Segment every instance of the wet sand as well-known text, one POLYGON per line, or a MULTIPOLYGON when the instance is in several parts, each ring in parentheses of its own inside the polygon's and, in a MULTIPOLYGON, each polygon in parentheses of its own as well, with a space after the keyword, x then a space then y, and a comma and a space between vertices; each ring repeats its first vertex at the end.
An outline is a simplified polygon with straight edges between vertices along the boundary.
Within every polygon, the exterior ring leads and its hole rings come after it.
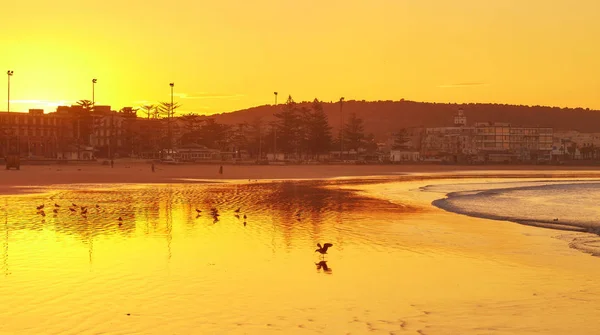
MULTIPOLYGON (((0 333, 34 334, 44 330, 53 333, 161 334, 168 333, 311 334, 316 333, 393 334, 594 334, 599 326, 600 259, 569 247, 568 240, 584 233, 569 233, 448 213, 430 204, 444 194, 421 192, 418 188, 432 184, 456 183, 455 177, 466 178, 460 182, 481 182, 489 179, 467 177, 481 172, 455 173, 445 170, 433 179, 417 180, 361 185, 359 179, 350 185, 337 182, 226 183, 221 185, 135 186, 114 192, 115 184, 93 190, 66 185, 67 190, 28 196, 6 197, 8 223, 0 226, 4 277, 0 277, 0 293, 6 304, 0 304, 0 333), (92 204, 101 200, 104 214, 85 218, 46 218, 43 223, 32 208, 41 203, 73 203, 92 204), (334 244, 327 259, 330 272, 319 266, 314 244, 327 241, 334 244), (194 208, 220 207, 223 219, 216 224, 206 217, 196 218, 194 208), (233 216, 235 208, 240 207, 250 215, 247 226, 233 216), (126 218, 122 227, 116 225, 116 216, 126 218), (302 221, 294 219, 297 212, 303 212, 302 221)), ((38 184, 132 182, 123 178, 132 174, 104 167, 55 171, 56 179, 48 181, 42 167, 36 167, 38 184)), ((139 183, 167 182, 172 178, 207 178, 219 166, 203 166, 197 171, 189 171, 187 166, 156 172, 165 174, 158 177, 136 173, 139 183)), ((323 167, 274 167, 270 172, 280 178, 323 178, 323 167)), ((239 179, 260 178, 261 168, 225 167, 225 173, 237 174, 239 179)), ((389 170, 389 174, 416 172, 403 165, 389 170)), ((354 174, 375 175, 373 167, 359 167, 354 174)), ((537 175, 539 171, 506 171, 514 176, 537 175)), ((544 175, 578 175, 572 171, 546 171, 544 175)), ((17 177, 4 185, 27 185, 17 177)), ((326 172, 334 176, 335 168, 326 172)), ((34 174, 32 169, 22 175, 34 174)))
POLYGON ((0 194, 17 193, 15 186, 37 186, 79 183, 167 183, 190 182, 189 179, 218 181, 237 180, 302 179, 321 179, 341 177, 394 176, 409 174, 420 174, 427 178, 432 174, 450 177, 465 174, 473 175, 512 174, 516 176, 522 174, 534 174, 541 176, 548 173, 555 175, 574 173, 578 175, 600 176, 600 169, 592 167, 571 167, 502 165, 494 166, 489 165, 483 166, 472 165, 468 166, 448 165, 294 165, 284 166, 268 165, 264 166, 250 165, 224 165, 224 173, 219 175, 219 165, 171 165, 157 164, 153 173, 150 164, 133 161, 116 161, 114 168, 97 164, 65 165, 23 165, 20 170, 0 170, 0 194))

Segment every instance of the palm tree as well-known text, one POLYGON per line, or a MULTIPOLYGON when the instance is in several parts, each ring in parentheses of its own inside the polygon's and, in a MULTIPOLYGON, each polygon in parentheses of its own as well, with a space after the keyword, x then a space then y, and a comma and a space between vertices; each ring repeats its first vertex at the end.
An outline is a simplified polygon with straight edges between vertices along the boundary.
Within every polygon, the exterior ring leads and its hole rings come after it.
POLYGON ((144 105, 140 107, 140 108, 144 114, 146 114, 148 119, 150 119, 150 117, 153 113, 154 110, 156 106, 152 104, 150 105, 144 105))
POLYGON ((80 100, 76 102, 76 104, 82 107, 85 111, 89 111, 89 112, 93 111, 94 107, 94 103, 92 101, 88 100, 80 100))

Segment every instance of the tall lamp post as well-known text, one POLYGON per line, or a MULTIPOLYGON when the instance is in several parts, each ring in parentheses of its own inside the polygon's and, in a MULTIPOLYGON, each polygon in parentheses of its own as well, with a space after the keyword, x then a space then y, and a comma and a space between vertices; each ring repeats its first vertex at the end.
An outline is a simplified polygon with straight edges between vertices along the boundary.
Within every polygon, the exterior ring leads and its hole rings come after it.
POLYGON ((339 101, 340 103, 340 148, 340 160, 344 161, 343 160, 343 152, 344 148, 343 141, 343 126, 344 128, 343 119, 343 107, 344 97, 341 97, 339 101))
POLYGON ((14 71, 10 70, 7 71, 8 81, 8 91, 7 108, 7 112, 10 112, 10 80, 14 73, 14 71))
POLYGON ((171 98, 170 109, 168 117, 168 122, 169 142, 169 149, 171 155, 172 153, 172 136, 171 123, 171 119, 173 112, 173 106, 174 108, 173 101, 173 96, 174 84, 173 82, 169 84, 171 88, 171 98))
POLYGON ((277 104, 277 100, 278 92, 274 92, 275 100, 275 107, 277 104))
POLYGON ((95 84, 97 83, 97 79, 92 79, 92 105, 95 105, 95 84))

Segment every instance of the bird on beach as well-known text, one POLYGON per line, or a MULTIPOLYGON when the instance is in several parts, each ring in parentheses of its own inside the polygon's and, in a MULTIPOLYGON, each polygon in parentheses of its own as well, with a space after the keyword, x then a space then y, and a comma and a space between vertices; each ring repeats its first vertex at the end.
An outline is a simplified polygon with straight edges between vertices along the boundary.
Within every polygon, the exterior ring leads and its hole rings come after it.
POLYGON ((58 207, 62 207, 61 206, 55 203, 54 206, 58 208, 58 207))
POLYGON ((235 213, 239 213, 241 209, 242 208, 239 208, 234 211, 235 213))
POLYGON ((120 217, 116 220, 120 221, 123 221, 122 217, 120 217))
POLYGON ((44 208, 44 204, 41 205, 36 207, 37 210, 42 210, 44 208))
POLYGON ((56 215, 58 213, 58 209, 54 208, 56 209, 53 209, 53 211, 56 215))
POLYGON ((320 243, 317 244, 318 247, 319 248, 314 251, 321 253, 323 256, 328 253, 327 252, 328 248, 332 247, 334 245, 330 243, 325 243, 322 247, 320 243))
POLYGON ((74 207, 78 207, 76 204, 72 203, 73 208, 74 207))
POLYGON ((41 214, 44 218, 46 216, 45 212, 42 210, 41 212, 40 210, 40 216, 41 214))
POLYGON ((243 217, 245 221, 247 218, 246 214, 245 213, 243 217))
POLYGON ((72 212, 75 212, 75 208, 70 208, 68 209, 72 212))
POLYGON ((198 214, 199 214, 203 211, 199 209, 195 209, 198 214))
POLYGON ((555 222, 560 220, 557 218, 556 218, 552 221, 556 221, 555 222))

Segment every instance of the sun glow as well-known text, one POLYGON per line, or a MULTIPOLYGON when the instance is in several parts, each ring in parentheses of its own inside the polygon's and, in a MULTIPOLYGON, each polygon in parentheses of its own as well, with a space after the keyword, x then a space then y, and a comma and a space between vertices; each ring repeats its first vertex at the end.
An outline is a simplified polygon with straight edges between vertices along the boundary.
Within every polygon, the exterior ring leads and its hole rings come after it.
POLYGON ((97 78, 96 102, 115 107, 136 106, 138 101, 167 101, 170 97, 169 82, 175 82, 175 93, 184 110, 210 114, 272 103, 272 92, 276 90, 297 100, 312 100, 315 96, 326 101, 336 101, 341 96, 361 100, 406 99, 445 102, 492 102, 600 108, 596 92, 600 86, 600 71, 594 62, 600 55, 595 39, 600 33, 600 23, 596 18, 600 5, 596 0, 581 0, 575 5, 566 0, 548 2, 540 0, 522 1, 431 0, 377 1, 286 1, 264 0, 245 2, 226 0, 220 2, 179 0, 164 3, 107 0, 100 3, 81 3, 70 0, 46 1, 36 0, 28 2, 11 1, 0 14, 1 44, 0 65, 15 71, 10 85, 14 111, 25 111, 29 108, 44 108, 48 113, 56 104, 92 98, 91 78, 97 78))

